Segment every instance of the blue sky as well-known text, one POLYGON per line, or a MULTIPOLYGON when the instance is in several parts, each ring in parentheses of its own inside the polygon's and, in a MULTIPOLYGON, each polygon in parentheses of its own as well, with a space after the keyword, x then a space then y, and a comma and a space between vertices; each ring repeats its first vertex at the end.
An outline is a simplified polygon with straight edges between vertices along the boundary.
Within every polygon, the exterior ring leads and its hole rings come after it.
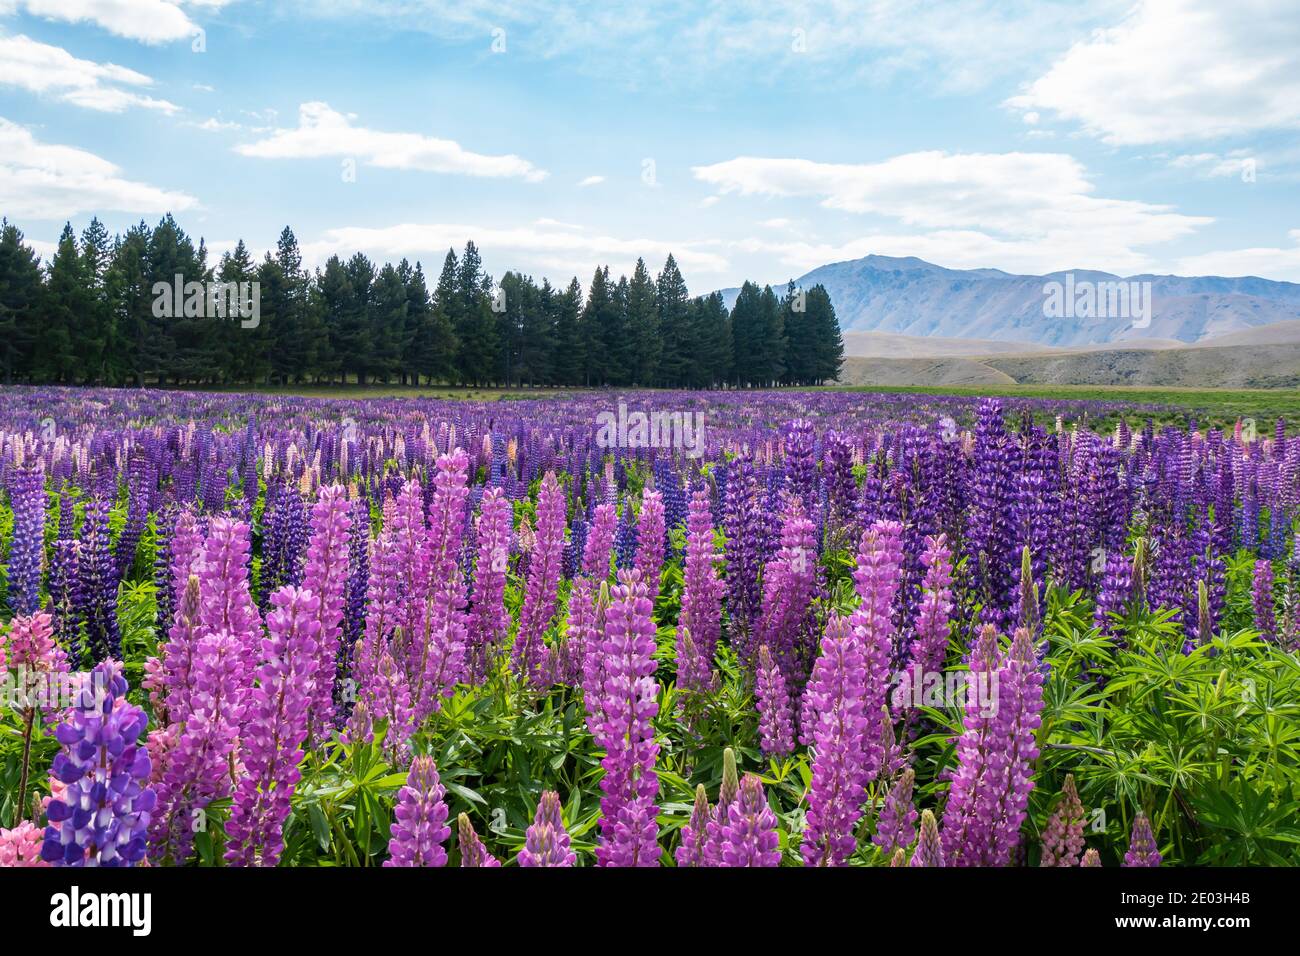
POLYGON ((170 211, 217 253, 242 237, 259 256, 291 224, 312 264, 361 249, 381 260, 408 256, 434 270, 449 246, 475 239, 491 272, 513 268, 561 282, 606 263, 623 272, 642 254, 655 272, 671 249, 695 292, 738 283, 743 277, 778 282, 824 263, 870 254, 915 255, 953 268, 996 267, 1021 273, 1075 268, 1300 278, 1300 18, 1294 0, 1144 0, 1090 4, 988 0, 774 3, 734 0, 643 4, 518 1, 0 0, 0 209, 46 253, 66 219, 79 229, 96 214, 114 231, 170 211))

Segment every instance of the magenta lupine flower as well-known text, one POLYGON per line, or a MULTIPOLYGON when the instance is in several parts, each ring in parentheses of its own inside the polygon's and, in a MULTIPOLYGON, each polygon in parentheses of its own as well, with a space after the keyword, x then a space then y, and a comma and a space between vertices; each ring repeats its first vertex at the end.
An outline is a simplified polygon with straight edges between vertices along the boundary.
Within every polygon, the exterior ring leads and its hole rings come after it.
POLYGON ((251 686, 253 673, 258 657, 262 632, 261 616, 251 596, 248 575, 250 550, 249 527, 245 522, 222 516, 212 518, 209 532, 198 560, 199 594, 198 636, 202 638, 221 634, 228 635, 239 646, 237 686, 241 692, 251 686))
POLYGON ((180 594, 166 643, 162 647, 162 660, 163 701, 169 722, 181 726, 190 712, 190 698, 192 687, 192 670, 200 636, 200 585, 198 576, 192 575, 180 594))
POLYGON ((725 826, 729 819, 731 805, 738 799, 740 784, 739 774, 734 750, 728 746, 723 753, 722 779, 720 784, 718 803, 709 814, 705 830, 705 839, 702 847, 699 866, 708 867, 723 867, 723 851, 725 847, 725 826))
POLYGON ((828 622, 822 639, 821 652, 804 695, 804 731, 813 747, 812 779, 808 795, 807 824, 800 851, 808 866, 844 866, 856 848, 855 831, 864 797, 863 787, 868 775, 864 768, 868 722, 865 711, 867 665, 859 642, 845 618, 835 615, 828 622))
MULTIPOLYGON (((942 836, 944 853, 949 865, 979 865, 990 859, 994 813, 985 814, 981 803, 984 793, 992 793, 1005 775, 1005 742, 999 738, 994 719, 973 693, 968 693, 962 733, 956 744, 957 766, 952 778, 945 810, 942 836)), ((971 687, 992 686, 992 680, 1000 680, 996 629, 991 624, 981 629, 970 657, 968 682, 971 687)), ((999 711, 1004 707, 999 686, 999 711)))
POLYGON ((689 506, 681 604, 679 617, 676 661, 678 687, 686 691, 703 692, 713 687, 713 663, 721 630, 722 587, 717 568, 709 494, 705 487, 694 490, 689 506))
POLYGON ((418 667, 412 668, 413 680, 412 696, 416 711, 416 727, 439 706, 441 697, 449 697, 463 676, 468 623, 466 586, 460 563, 468 506, 468 454, 458 447, 453 452, 439 457, 434 482, 434 494, 429 510, 429 543, 426 563, 430 579, 424 614, 421 624, 421 640, 415 645, 419 652, 418 667))
POLYGON ((665 512, 663 498, 660 492, 648 488, 643 490, 642 502, 637 527, 637 548, 634 566, 640 571, 647 586, 649 598, 653 604, 659 593, 660 579, 665 553, 665 512))
POLYGON ((482 682, 507 635, 511 621, 504 602, 513 525, 513 503, 504 493, 503 488, 486 489, 482 497, 477 525, 477 557, 475 562, 472 607, 469 622, 469 679, 476 684, 482 682))
POLYGON ((1277 642, 1278 634, 1273 593, 1274 579, 1274 571, 1270 561, 1262 559, 1255 561, 1252 591, 1252 606, 1254 614, 1254 624, 1264 641, 1277 642))
MULTIPOLYGON (((198 573, 198 564, 203 548, 203 535, 198 526, 194 513, 187 508, 181 510, 176 518, 169 542, 171 554, 170 571, 171 603, 174 608, 179 606, 191 576, 198 573)), ((171 621, 166 624, 170 627, 171 621)))
POLYGON ((1085 813, 1076 788, 1072 774, 1067 774, 1058 803, 1043 831, 1041 840, 1042 848, 1040 867, 1072 867, 1080 865, 1080 857, 1084 850, 1084 831, 1085 813))
POLYGON ((926 538, 926 548, 922 555, 922 561, 926 569, 923 585, 924 590, 915 624, 915 633, 910 650, 910 658, 913 669, 919 666, 921 674, 942 672, 946 661, 950 627, 952 570, 952 557, 945 534, 926 538))
POLYGON ((1017 630, 1000 672, 998 720, 1007 744, 1005 752, 1008 762, 1002 770, 1005 775, 995 804, 1000 808, 995 835, 994 865, 1007 865, 1020 841, 1020 829, 1026 815, 1029 795, 1034 788, 1034 768, 1039 755, 1037 736, 1044 704, 1043 695, 1044 672, 1038 661, 1032 638, 1026 629, 1017 630))
POLYGON ((537 808, 534 821, 527 830, 525 846, 519 852, 517 862, 522 867, 573 867, 576 860, 576 853, 570 849, 570 837, 563 823, 561 807, 558 794, 553 791, 544 791, 537 808))
POLYGON ((771 655, 766 644, 759 647, 759 656, 755 687, 755 697, 758 711, 762 750, 765 755, 782 758, 792 753, 795 745, 792 718, 791 700, 784 676, 771 655))
POLYGON ((399 600, 400 579, 396 546, 390 528, 386 527, 370 544, 369 573, 364 631, 358 642, 354 657, 352 676, 356 684, 356 700, 373 707, 373 686, 376 679, 380 657, 390 650, 390 641, 400 613, 399 600))
POLYGON ((228 826, 225 859, 229 865, 275 866, 283 849, 283 825, 290 813, 290 800, 300 776, 299 766, 307 731, 307 709, 311 699, 311 679, 318 656, 315 639, 319 629, 319 599, 307 590, 285 586, 271 594, 272 610, 267 619, 268 636, 262 641, 262 663, 257 672, 257 685, 246 697, 241 757, 243 773, 235 790, 228 826))
POLYGON ((904 770, 892 787, 881 810, 873 842, 887 855, 892 855, 897 849, 909 847, 916 839, 916 824, 918 815, 912 803, 912 797, 915 779, 914 771, 909 767, 904 770))
POLYGON ((76 702, 55 734, 63 749, 55 758, 51 770, 51 777, 66 787, 46 805, 48 822, 41 851, 41 858, 56 865, 120 867, 135 865, 145 857, 147 832, 156 801, 155 791, 149 786, 150 761, 140 741, 149 720, 143 710, 126 701, 127 685, 118 662, 106 661, 97 666, 84 680, 76 702))
POLYGON ((767 802, 760 778, 753 774, 746 774, 740 784, 738 796, 730 805, 723 829, 722 865, 728 867, 779 867, 781 857, 776 817, 767 802))
MULTIPOLYGON (((808 629, 810 621, 810 606, 814 595, 816 564, 815 526, 805 513, 802 498, 795 494, 789 494, 781 520, 781 547, 767 564, 763 576, 763 604, 756 631, 756 643, 767 646, 781 671, 794 686, 799 686, 806 675, 812 648, 808 646, 808 629)), ((752 667, 757 663, 751 659, 747 663, 752 667)))
POLYGON ((1139 810, 1133 820, 1129 849, 1124 856, 1123 867, 1157 867, 1161 865, 1162 859, 1149 821, 1145 813, 1139 810))
POLYGON ((610 501, 595 506, 591 524, 587 531, 582 560, 582 573, 598 580, 603 580, 608 577, 610 558, 617 529, 617 516, 616 505, 610 501))
POLYGON ((34 613, 40 607, 40 589, 45 554, 44 539, 46 508, 45 477, 43 464, 39 458, 29 466, 19 466, 11 474, 10 501, 13 523, 13 531, 8 558, 8 597, 14 616, 34 613))
POLYGON ((659 749, 651 723, 658 709, 655 674, 655 633, 647 591, 638 570, 621 571, 606 616, 602 647, 604 666, 603 697, 598 708, 599 718, 591 718, 593 737, 607 753, 603 760, 601 840, 596 852, 599 866, 657 866, 659 862, 655 800, 659 785, 654 766, 659 749))
POLYGON ((45 831, 28 821, 21 821, 15 827, 8 829, 0 828, 0 868, 33 868, 48 867, 52 865, 41 857, 45 831))
POLYGON ((536 537, 529 565, 524 599, 513 649, 512 663, 517 676, 523 681, 542 682, 546 669, 546 650, 542 639, 555 614, 563 556, 566 506, 564 494, 553 471, 548 471, 543 478, 538 496, 536 537))
POLYGON ((385 531, 390 527, 397 570, 397 618, 395 625, 399 633, 394 639, 393 655, 396 662, 407 670, 408 680, 414 677, 409 661, 413 656, 418 663, 418 637, 430 581, 427 566, 427 530, 425 522, 423 489, 417 480, 411 479, 404 483, 398 495, 393 512, 391 524, 385 522, 385 531))
POLYGON ((344 488, 338 484, 322 487, 311 512, 311 533, 302 585, 318 599, 315 665, 308 675, 313 686, 307 716, 307 746, 314 746, 327 739, 336 720, 334 690, 343 628, 345 599, 349 567, 349 540, 352 522, 351 508, 344 488))
POLYGON ((936 820, 931 810, 927 809, 922 812, 918 842, 909 863, 909 867, 942 867, 946 865, 944 852, 936 820))
POLYGON ((442 844, 451 833, 446 823, 449 811, 443 799, 445 792, 432 757, 418 756, 413 760, 406 783, 398 792, 389 847, 390 858, 383 863, 384 867, 441 867, 447 863, 447 853, 442 844))
POLYGON ((565 633, 562 641, 555 646, 550 676, 558 683, 574 684, 583 680, 589 651, 597 644, 599 633, 599 614, 593 589, 594 583, 590 577, 582 575, 573 580, 568 600, 565 633))
POLYGON ((467 814, 462 812, 458 816, 458 844, 460 855, 460 868, 500 868, 500 862, 487 851, 478 836, 467 814))
POLYGON ((0 672, 7 668, 16 671, 21 670, 28 676, 56 673, 60 674, 67 673, 69 668, 66 655, 54 637, 52 618, 48 612, 40 611, 33 614, 15 617, 11 622, 6 638, 8 646, 6 653, 4 640, 0 640, 0 672))
POLYGON ((712 812, 704 785, 700 783, 697 787, 692 813, 687 824, 680 829, 680 842, 673 856, 678 867, 696 867, 704 865, 704 857, 708 839, 707 829, 712 812))

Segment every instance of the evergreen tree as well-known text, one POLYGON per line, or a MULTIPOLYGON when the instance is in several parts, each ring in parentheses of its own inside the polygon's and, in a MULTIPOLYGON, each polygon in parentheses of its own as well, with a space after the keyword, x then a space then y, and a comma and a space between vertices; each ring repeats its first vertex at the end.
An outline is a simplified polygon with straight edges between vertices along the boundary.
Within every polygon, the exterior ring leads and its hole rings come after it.
POLYGON ((467 245, 456 270, 453 319, 458 345, 456 370, 460 383, 481 386, 493 381, 499 356, 496 338, 496 314, 493 310, 492 283, 490 278, 482 272, 481 261, 477 248, 471 240, 467 245))
POLYGON ((820 283, 807 292, 806 307, 807 327, 815 345, 808 383, 819 384, 837 381, 843 365, 844 347, 840 328, 829 294, 820 283))
POLYGON ((85 265, 72 228, 70 222, 63 227, 56 251, 49 265, 47 283, 41 309, 42 322, 39 343, 33 354, 33 376, 39 380, 63 383, 72 382, 79 366, 76 341, 84 315, 90 310, 94 293, 85 275, 85 265))
POLYGON ((582 287, 578 279, 574 276, 565 291, 557 298, 554 327, 555 352, 550 382, 557 385, 569 385, 582 384, 585 378, 587 359, 587 341, 583 334, 581 317, 584 310, 582 287))
POLYGON ((691 353, 691 340, 689 296, 686 285, 673 256, 669 254, 656 283, 658 322, 662 344, 658 373, 659 383, 672 386, 685 382, 690 372, 694 357, 691 353))
POLYGON ((0 220, 0 364, 6 384, 18 378, 27 379, 31 377, 33 354, 38 343, 37 338, 42 295, 41 275, 38 255, 24 243, 22 232, 6 220, 0 220))

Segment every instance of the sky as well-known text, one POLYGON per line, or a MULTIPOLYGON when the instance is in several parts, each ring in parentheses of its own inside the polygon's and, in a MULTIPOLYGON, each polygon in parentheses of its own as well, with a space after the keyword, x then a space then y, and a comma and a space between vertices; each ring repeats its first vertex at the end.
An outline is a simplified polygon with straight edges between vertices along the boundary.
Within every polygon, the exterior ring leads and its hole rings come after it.
POLYGON ((1300 282, 1300 0, 1098 0, 980 0, 847 2, 536 0, 0 0, 0 210, 47 256, 66 220, 79 231, 97 214, 113 232, 170 213, 215 256, 242 238, 259 258, 290 224, 310 265, 360 250, 381 261, 409 258, 436 272, 447 249, 475 240, 489 273, 515 270, 562 284, 603 264, 628 274, 640 255, 655 273, 672 251, 693 293, 756 280, 780 283, 819 265, 868 255, 915 256, 952 268, 992 267, 1019 273, 1095 268, 1122 274, 1249 275, 1300 282))

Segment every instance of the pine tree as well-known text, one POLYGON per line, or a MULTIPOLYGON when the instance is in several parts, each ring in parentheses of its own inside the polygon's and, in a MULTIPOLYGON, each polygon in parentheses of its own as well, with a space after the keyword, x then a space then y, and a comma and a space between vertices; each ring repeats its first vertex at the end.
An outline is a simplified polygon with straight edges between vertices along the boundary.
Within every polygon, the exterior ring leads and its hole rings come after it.
POLYGON ((844 345, 836 314, 828 292, 820 283, 807 292, 807 318, 810 335, 816 344, 812 363, 809 374, 809 382, 819 384, 837 381, 842 368, 844 356, 844 345))
POLYGON ((673 256, 669 254, 656 283, 658 322, 662 343, 658 377, 661 384, 677 386, 685 382, 694 359, 690 352, 691 341, 689 296, 686 285, 673 256))
POLYGON ((4 380, 8 384, 16 378, 28 379, 31 375, 42 293, 41 276, 38 257, 32 249, 24 244, 22 232, 6 220, 0 220, 0 364, 3 368, 4 380))
POLYGON ((643 259, 638 258, 627 292, 627 337, 630 344, 630 378, 633 385, 648 386, 654 384, 657 380, 662 344, 659 323, 656 285, 649 273, 643 259))
POLYGON ((581 384, 585 381, 587 342, 583 334, 581 318, 584 308, 582 287, 578 279, 574 276, 563 294, 558 297, 554 324, 555 354, 550 383, 558 385, 572 385, 581 384))
POLYGON ((65 383, 73 380, 78 368, 75 342, 83 315, 91 309, 92 291, 85 277, 85 265, 72 228, 69 222, 63 228, 56 251, 49 265, 46 288, 42 300, 40 341, 33 357, 33 375, 41 380, 65 383))

